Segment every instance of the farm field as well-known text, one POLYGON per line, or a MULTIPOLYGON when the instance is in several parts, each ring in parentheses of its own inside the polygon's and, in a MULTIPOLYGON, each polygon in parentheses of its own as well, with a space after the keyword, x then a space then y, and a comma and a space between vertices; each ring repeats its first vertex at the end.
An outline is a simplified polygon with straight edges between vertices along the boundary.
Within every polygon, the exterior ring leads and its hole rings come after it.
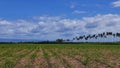
POLYGON ((0 44, 0 68, 120 68, 120 45, 110 44, 104 45, 106 44, 91 44, 87 43, 85 44, 0 44))

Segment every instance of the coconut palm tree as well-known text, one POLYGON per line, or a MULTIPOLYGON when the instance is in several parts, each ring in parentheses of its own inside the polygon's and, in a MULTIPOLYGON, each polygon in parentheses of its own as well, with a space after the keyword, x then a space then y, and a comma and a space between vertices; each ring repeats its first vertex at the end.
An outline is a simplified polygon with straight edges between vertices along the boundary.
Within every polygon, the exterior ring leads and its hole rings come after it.
POLYGON ((120 33, 116 33, 116 36, 119 37, 120 37, 120 33))

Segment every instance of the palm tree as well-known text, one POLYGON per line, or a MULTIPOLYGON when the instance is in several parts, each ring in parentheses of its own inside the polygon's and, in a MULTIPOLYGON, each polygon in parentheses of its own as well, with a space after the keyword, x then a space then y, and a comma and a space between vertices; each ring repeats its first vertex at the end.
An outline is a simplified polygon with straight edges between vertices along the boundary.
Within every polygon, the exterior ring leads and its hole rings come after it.
POLYGON ((119 37, 120 37, 120 33, 116 33, 116 36, 119 37))
POLYGON ((79 36, 79 37, 82 41, 83 37, 83 36, 79 36))
POLYGON ((95 36, 95 39, 99 38, 97 37, 99 36, 95 36))
POLYGON ((65 41, 62 39, 56 39, 56 42, 61 43, 65 41))
MULTIPOLYGON (((86 35, 81 36, 77 37, 76 35, 76 37, 72 39, 72 41, 75 40, 83 40, 84 39, 86 41, 93 38, 97 39, 100 38, 104 38, 104 39, 108 37, 108 36, 113 37, 115 38, 116 37, 120 37, 120 33, 116 33, 108 32, 102 32, 104 33, 100 33, 91 35, 90 34, 86 36, 86 35)), ((114 39, 112 38, 113 40, 114 43, 114 39)))
POLYGON ((116 37, 116 34, 113 34, 113 37, 116 37))
POLYGON ((75 38, 78 40, 81 38, 77 37, 75 38))
POLYGON ((107 35, 112 35, 114 33, 110 32, 106 32, 107 35))

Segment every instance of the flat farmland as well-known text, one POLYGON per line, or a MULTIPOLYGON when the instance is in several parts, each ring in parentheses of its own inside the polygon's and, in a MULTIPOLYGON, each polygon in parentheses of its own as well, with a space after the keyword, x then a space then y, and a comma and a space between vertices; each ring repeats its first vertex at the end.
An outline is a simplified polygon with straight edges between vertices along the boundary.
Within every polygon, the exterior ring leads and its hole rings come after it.
POLYGON ((120 68, 120 45, 112 44, 97 44, 87 43, 85 44, 0 44, 0 68, 120 68))

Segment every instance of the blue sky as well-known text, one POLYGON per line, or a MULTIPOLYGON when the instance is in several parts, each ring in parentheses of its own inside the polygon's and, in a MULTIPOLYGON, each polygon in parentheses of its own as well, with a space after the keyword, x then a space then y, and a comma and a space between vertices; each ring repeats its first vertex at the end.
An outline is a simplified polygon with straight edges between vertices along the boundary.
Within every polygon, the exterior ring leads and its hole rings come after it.
POLYGON ((120 0, 0 0, 0 38, 3 39, 35 39, 46 40, 45 38, 49 39, 47 40, 52 40, 58 38, 72 38, 72 37, 84 34, 97 33, 106 31, 119 32, 120 30, 120 0))
POLYGON ((120 11, 120 9, 118 8, 113 8, 113 4, 112 6, 111 3, 118 0, 107 0, 109 1, 103 0, 0 0, 0 9, 1 9, 0 13, 0 17, 3 18, 10 20, 14 20, 22 18, 22 19, 29 18, 35 16, 47 15, 54 16, 59 16, 61 15, 72 18, 77 18, 85 16, 93 16, 97 14, 105 14, 109 13, 120 14, 120 12, 117 11, 120 11), (78 12, 77 11, 81 11, 82 12, 81 14, 77 14, 78 12), (76 13, 75 12, 76 10, 76 13))

